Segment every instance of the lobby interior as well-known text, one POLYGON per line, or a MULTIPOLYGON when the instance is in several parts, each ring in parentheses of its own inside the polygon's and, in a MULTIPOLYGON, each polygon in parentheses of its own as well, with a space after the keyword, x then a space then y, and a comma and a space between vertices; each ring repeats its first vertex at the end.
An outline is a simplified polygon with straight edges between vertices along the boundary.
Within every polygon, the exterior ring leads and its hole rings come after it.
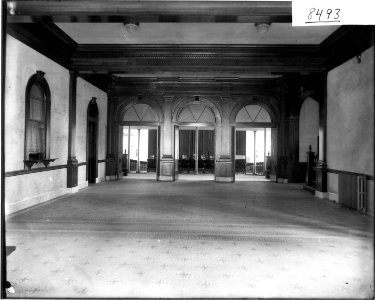
POLYGON ((2 76, 2 268, 2 296, 10 298, 104 298, 163 297, 330 298, 372 298, 374 294, 373 218, 374 214, 374 139, 375 26, 292 26, 292 1, 114 1, 43 1, 4 1, 2 76), (4 288, 5 279, 13 285, 15 294, 4 288))

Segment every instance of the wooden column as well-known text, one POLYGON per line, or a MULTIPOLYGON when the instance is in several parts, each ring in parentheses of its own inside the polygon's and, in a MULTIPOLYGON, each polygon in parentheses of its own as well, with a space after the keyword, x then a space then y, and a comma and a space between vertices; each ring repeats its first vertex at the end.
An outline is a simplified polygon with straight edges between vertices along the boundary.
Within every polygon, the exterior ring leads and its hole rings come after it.
POLYGON ((69 115, 68 148, 67 171, 67 188, 73 188, 78 186, 78 161, 76 157, 76 146, 75 148, 76 140, 76 106, 77 84, 77 77, 78 73, 74 70, 70 70, 69 91, 69 115))
POLYGON ((171 111, 173 100, 173 95, 164 95, 164 106, 163 104, 164 111, 164 126, 162 127, 161 142, 161 155, 159 167, 160 169, 159 175, 156 177, 160 181, 174 181, 175 179, 173 151, 173 136, 174 132, 172 129, 172 109, 171 111))
POLYGON ((299 117, 295 116, 290 116, 287 121, 288 125, 287 130, 288 142, 287 163, 286 176, 287 182, 304 182, 304 172, 301 177, 299 165, 299 117))
POLYGON ((222 182, 234 182, 234 175, 235 171, 234 167, 235 155, 235 127, 231 127, 229 121, 229 116, 232 108, 231 105, 232 98, 228 96, 224 96, 226 97, 221 97, 222 101, 222 121, 221 126, 215 126, 221 133, 219 138, 220 146, 220 153, 219 157, 216 153, 217 160, 216 158, 215 171, 215 181, 222 182))
POLYGON ((318 163, 316 169, 316 190, 323 199, 324 195, 322 193, 327 193, 327 164, 326 160, 327 144, 327 75, 325 75, 323 97, 322 101, 319 106, 319 136, 318 163))
POLYGON ((116 128, 115 120, 116 112, 116 108, 117 96, 115 90, 115 85, 112 81, 108 89, 107 111, 107 144, 106 167, 106 176, 115 176, 117 171, 117 167, 116 156, 118 159, 118 153, 117 145, 116 141, 118 140, 118 128, 116 128))
POLYGON ((199 141, 199 131, 197 126, 195 129, 195 173, 198 174, 199 172, 198 168, 199 156, 198 149, 199 149, 198 145, 199 141))
POLYGON ((140 173, 140 129, 137 129, 138 135, 137 153, 137 171, 135 172, 140 173))

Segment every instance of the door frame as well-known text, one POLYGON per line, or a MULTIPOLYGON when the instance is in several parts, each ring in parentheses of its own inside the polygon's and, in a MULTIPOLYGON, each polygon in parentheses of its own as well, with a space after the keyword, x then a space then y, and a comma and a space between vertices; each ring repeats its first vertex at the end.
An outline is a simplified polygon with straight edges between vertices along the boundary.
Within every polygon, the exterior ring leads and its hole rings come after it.
MULTIPOLYGON (((199 152, 198 154, 199 144, 198 146, 199 140, 199 130, 212 130, 213 132, 213 138, 214 152, 213 157, 214 155, 214 163, 217 150, 216 152, 216 125, 213 123, 179 123, 175 125, 175 128, 178 127, 178 131, 185 130, 192 130, 193 128, 196 130, 195 143, 195 148, 196 156, 198 159, 195 160, 195 166, 194 171, 196 176, 197 175, 199 170, 198 170, 199 152)), ((178 164, 179 158, 180 157, 176 158, 175 157, 175 162, 178 164)), ((174 168, 177 170, 177 172, 174 173, 178 173, 178 165, 174 168)), ((177 144, 179 145, 179 140, 178 138, 177 144)), ((176 145, 176 140, 175 142, 175 147, 176 145)), ((180 135, 177 137, 180 138, 180 135)), ((214 164, 214 168, 215 167, 215 163, 214 164)), ((176 151, 173 152, 176 153, 176 151)))

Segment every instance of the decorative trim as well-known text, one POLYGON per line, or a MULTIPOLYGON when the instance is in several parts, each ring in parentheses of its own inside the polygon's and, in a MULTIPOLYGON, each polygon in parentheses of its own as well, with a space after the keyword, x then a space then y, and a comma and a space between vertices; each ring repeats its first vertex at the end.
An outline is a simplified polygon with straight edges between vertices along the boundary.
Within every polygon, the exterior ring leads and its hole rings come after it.
POLYGON ((367 180, 373 180, 374 182, 374 176, 369 175, 361 173, 352 172, 348 171, 344 171, 332 169, 329 169, 325 170, 329 173, 340 174, 345 174, 357 176, 365 176, 367 180))
POLYGON ((235 178, 233 177, 215 177, 215 181, 218 182, 226 182, 231 183, 235 182, 235 178))
POLYGON ((157 178, 158 181, 166 181, 171 182, 175 181, 173 175, 167 176, 163 175, 159 175, 157 178))
POLYGON ((326 192, 321 192, 317 190, 315 192, 315 196, 321 199, 328 199, 328 193, 326 192))
POLYGON ((48 171, 52 171, 54 170, 67 168, 67 165, 57 165, 59 166, 44 167, 32 169, 24 170, 19 170, 15 171, 5 172, 5 177, 10 177, 24 175, 34 173, 36 173, 48 171))

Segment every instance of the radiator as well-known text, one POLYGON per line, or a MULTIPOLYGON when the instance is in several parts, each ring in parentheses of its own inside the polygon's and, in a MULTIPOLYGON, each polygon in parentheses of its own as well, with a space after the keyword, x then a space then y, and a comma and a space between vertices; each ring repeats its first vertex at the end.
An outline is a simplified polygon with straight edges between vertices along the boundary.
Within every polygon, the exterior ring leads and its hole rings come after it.
POLYGON ((357 210, 361 212, 366 212, 367 190, 367 181, 365 176, 357 176, 357 210))
POLYGON ((364 213, 366 212, 367 190, 367 185, 366 176, 362 175, 354 174, 341 173, 339 176, 339 203, 343 205, 364 213))

